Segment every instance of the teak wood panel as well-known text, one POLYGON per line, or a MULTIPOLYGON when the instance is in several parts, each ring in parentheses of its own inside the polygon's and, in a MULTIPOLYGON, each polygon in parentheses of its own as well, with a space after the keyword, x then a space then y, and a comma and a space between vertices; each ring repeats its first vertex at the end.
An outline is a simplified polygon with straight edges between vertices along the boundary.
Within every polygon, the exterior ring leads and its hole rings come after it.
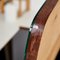
POLYGON ((45 26, 43 34, 41 40, 40 47, 39 48, 37 60, 55 60, 56 55, 58 52, 60 48, 60 0, 58 0, 58 2, 55 7, 51 14, 50 15, 45 26))
MULTIPOLYGON (((44 29, 44 27, 49 16, 56 4, 58 0, 47 0, 46 2, 41 9, 41 11, 40 9, 37 15, 34 19, 35 20, 33 24, 35 24, 40 28, 38 29, 32 29, 30 37, 28 43, 28 45, 26 53, 26 60, 37 60, 37 56, 40 43, 42 34, 44 29), (54 3, 53 4, 53 2, 54 2, 54 3), (42 30, 42 31, 41 32, 41 30, 42 30), (35 31, 35 32, 34 33, 34 31, 35 31)), ((40 60, 40 59, 39 58, 39 60, 40 60)), ((44 60, 45 60, 45 59, 44 58, 44 60)))

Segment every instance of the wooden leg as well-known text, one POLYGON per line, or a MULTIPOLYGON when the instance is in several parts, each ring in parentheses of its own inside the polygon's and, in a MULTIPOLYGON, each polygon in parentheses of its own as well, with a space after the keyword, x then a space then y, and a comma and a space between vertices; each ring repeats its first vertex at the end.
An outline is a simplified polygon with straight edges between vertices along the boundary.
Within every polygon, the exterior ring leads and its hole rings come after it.
POLYGON ((22 5, 21 7, 22 3, 22 0, 19 0, 19 7, 18 12, 18 16, 19 18, 22 14, 22 7, 21 9, 22 5))
POLYGON ((1 9, 2 13, 4 13, 4 0, 2 0, 2 4, 1 9))
POLYGON ((26 0, 26 10, 28 11, 30 8, 30 0, 26 0))

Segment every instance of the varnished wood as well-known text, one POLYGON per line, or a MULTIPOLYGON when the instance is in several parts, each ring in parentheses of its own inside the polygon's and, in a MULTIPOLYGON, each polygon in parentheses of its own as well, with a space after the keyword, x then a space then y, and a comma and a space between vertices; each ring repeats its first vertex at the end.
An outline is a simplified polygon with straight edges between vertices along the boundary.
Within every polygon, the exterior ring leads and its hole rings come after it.
POLYGON ((58 51, 59 51, 60 47, 60 41, 59 43, 60 39, 60 0, 59 0, 54 9, 50 15, 45 26, 43 34, 41 39, 41 43, 39 48, 37 60, 54 60, 58 51))
MULTIPOLYGON (((26 51, 26 60, 37 60, 37 57, 38 55, 37 55, 38 54, 38 50, 40 45, 41 38, 46 22, 49 16, 55 6, 58 0, 47 0, 46 3, 43 5, 43 7, 39 10, 38 14, 36 16, 34 19, 35 20, 33 24, 35 24, 39 27, 38 29, 32 29, 28 43, 27 51, 26 51), (54 3, 51 3, 54 2, 54 3), (33 31, 35 31, 33 32, 33 31)), ((39 59, 39 60, 42 60, 42 59, 39 59)), ((40 54, 40 53, 39 53, 40 54)), ((43 57, 44 58, 44 57, 43 57)), ((45 60, 45 59, 44 59, 45 60)))

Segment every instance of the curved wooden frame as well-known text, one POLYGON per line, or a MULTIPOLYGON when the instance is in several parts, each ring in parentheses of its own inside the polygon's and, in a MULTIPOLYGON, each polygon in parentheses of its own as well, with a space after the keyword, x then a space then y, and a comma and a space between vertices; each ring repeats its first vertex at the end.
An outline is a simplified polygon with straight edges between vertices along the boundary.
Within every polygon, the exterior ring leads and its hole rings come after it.
POLYGON ((37 60, 55 60, 55 58, 60 48, 60 0, 58 0, 58 2, 54 9, 50 15, 45 26, 45 27, 42 37, 39 49, 38 53, 37 60))
MULTIPOLYGON (((34 29, 32 29, 31 34, 29 33, 30 36, 28 36, 29 39, 28 39, 28 42, 27 42, 28 45, 26 45, 26 54, 25 57, 26 57, 26 60, 32 60, 33 59, 33 60, 37 60, 37 53, 41 54, 38 52, 38 50, 40 46, 41 38, 45 25, 46 24, 47 20, 51 12, 52 12, 53 9, 53 10, 57 2, 58 2, 58 0, 46 0, 45 4, 43 6, 41 9, 40 8, 38 12, 34 19, 33 25, 37 25, 38 26, 38 29, 35 30, 35 28, 34 29), (52 3, 53 1, 54 3, 52 3), (34 32, 33 31, 34 31, 34 32), (33 32, 33 33, 32 33, 33 32)), ((42 60, 42 59, 39 59, 39 60, 42 60)), ((43 45, 43 43, 42 44, 43 45)), ((47 41, 46 41, 47 42, 47 41)), ((43 57, 44 58, 44 57, 43 57)), ((45 60, 45 59, 44 59, 45 60)), ((49 60, 49 59, 48 59, 49 60)))

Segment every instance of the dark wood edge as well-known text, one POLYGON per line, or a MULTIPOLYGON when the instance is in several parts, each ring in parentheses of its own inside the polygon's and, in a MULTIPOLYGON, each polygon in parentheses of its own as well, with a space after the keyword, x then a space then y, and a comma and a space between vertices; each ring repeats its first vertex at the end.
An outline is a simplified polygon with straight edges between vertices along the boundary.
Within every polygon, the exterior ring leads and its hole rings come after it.
POLYGON ((31 28, 24 27, 20 27, 20 29, 25 30, 29 30, 31 28))

